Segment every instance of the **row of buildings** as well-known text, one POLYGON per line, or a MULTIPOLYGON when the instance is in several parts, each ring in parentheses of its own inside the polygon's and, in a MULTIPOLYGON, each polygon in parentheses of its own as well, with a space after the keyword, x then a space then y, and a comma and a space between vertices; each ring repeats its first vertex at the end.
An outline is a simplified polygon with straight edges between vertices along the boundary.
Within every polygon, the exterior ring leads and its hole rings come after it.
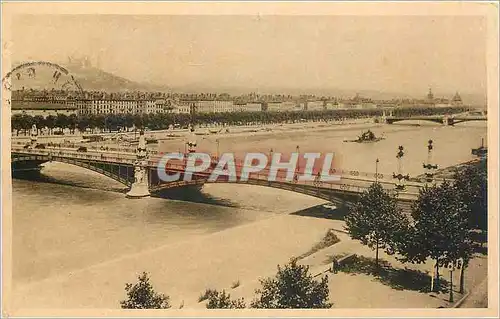
POLYGON ((27 94, 12 92, 12 114, 23 113, 44 116, 62 114, 80 114, 84 115, 97 114, 146 114, 169 113, 211 113, 247 111, 247 112, 270 111, 278 112, 289 111, 327 110, 338 109, 366 109, 382 107, 427 106, 438 106, 462 105, 462 101, 458 92, 451 100, 441 99, 435 99, 430 90, 425 100, 406 100, 374 101, 357 95, 350 99, 324 99, 320 100, 306 99, 291 101, 276 102, 221 100, 210 100, 171 98, 122 98, 116 99, 106 95, 92 98, 77 98, 70 95, 65 97, 60 94, 47 95, 27 94))

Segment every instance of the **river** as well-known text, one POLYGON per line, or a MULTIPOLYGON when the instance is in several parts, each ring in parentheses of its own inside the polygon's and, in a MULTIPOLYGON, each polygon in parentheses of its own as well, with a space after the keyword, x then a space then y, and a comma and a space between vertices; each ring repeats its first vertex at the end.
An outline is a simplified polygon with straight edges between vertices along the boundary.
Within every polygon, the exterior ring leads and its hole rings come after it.
MULTIPOLYGON (((123 185, 91 171, 59 163, 46 163, 40 178, 35 180, 13 179, 13 285, 19 286, 84 268, 110 260, 168 244, 192 239, 248 223, 295 211, 323 203, 323 200, 285 191, 253 186, 221 184, 205 185, 201 192, 191 191, 171 194, 171 199, 153 198, 134 200, 125 198, 123 185)), ((413 176, 423 173, 422 164, 427 158, 427 140, 434 140, 434 162, 442 168, 472 159, 471 148, 479 146, 482 137, 486 142, 487 130, 486 123, 476 122, 458 124, 454 128, 423 122, 420 126, 398 125, 355 125, 307 132, 299 130, 261 135, 235 135, 219 137, 219 152, 233 152, 240 154, 250 151, 268 152, 272 147, 275 152, 293 152, 298 144, 301 152, 336 152, 336 164, 343 169, 375 172, 375 159, 380 159, 378 167, 379 173, 392 173, 397 167, 396 153, 399 145, 405 146, 403 170, 413 176), (344 143, 343 139, 353 139, 368 126, 377 136, 382 135, 387 138, 381 142, 370 144, 344 143)), ((215 136, 198 136, 199 149, 214 152, 216 148, 215 136)), ((182 149, 182 141, 160 141, 160 151, 182 149)))

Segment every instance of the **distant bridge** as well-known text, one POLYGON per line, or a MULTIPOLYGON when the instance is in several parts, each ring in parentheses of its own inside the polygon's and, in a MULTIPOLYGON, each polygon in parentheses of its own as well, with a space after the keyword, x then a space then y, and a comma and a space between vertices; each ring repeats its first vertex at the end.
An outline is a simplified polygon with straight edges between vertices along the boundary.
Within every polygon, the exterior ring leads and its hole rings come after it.
POLYGON ((483 112, 469 112, 460 114, 452 115, 445 115, 423 116, 392 116, 392 112, 390 116, 385 116, 385 122, 388 124, 392 124, 396 122, 408 120, 414 120, 429 121, 451 126, 462 122, 475 121, 487 121, 487 115, 483 112))

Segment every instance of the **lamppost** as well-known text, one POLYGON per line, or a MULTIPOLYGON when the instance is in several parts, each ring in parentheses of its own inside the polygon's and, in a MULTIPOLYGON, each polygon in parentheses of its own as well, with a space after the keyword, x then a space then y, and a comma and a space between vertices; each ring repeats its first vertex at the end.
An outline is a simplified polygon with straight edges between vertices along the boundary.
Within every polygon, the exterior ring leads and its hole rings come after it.
POLYGON ((31 147, 32 146, 34 147, 36 145, 38 137, 38 130, 36 124, 33 124, 32 127, 30 134, 31 147))
POLYGON ((396 191, 403 191, 405 188, 404 180, 405 181, 409 180, 409 174, 405 175, 402 174, 402 159, 404 155, 404 147, 399 145, 398 150, 399 150, 396 157, 397 157, 398 161, 398 174, 393 173, 393 178, 397 179, 397 181, 395 187, 396 191))
POLYGON ((433 182, 434 170, 438 168, 438 166, 433 164, 432 163, 432 159, 433 141, 429 139, 427 149, 428 147, 428 154, 427 163, 423 163, 423 167, 426 171, 425 170, 426 182, 428 184, 432 184, 433 182))
POLYGON ((217 149, 216 156, 218 160, 219 157, 219 147, 220 143, 219 139, 216 139, 217 149))
POLYGON ((375 172, 376 170, 375 177, 375 183, 378 183, 378 166, 379 160, 377 157, 376 162, 376 168, 375 172))
MULTIPOLYGON (((300 169, 300 163, 298 161, 300 159, 297 159, 297 163, 299 165, 296 165, 295 173, 294 178, 294 182, 298 182, 298 176, 300 169)), ((298 144, 296 147, 296 151, 297 155, 298 156, 300 152, 300 148, 298 144)))
POLYGON ((450 262, 448 265, 449 270, 450 274, 450 280, 449 297, 449 302, 454 302, 453 285, 453 272, 455 269, 455 262, 450 262))

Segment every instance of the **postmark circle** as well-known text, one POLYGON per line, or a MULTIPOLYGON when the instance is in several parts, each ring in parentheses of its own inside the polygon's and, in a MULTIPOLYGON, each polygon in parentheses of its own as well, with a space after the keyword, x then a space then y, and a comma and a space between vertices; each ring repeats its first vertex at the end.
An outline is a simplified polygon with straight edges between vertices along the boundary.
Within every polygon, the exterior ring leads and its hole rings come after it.
MULTIPOLYGON (((25 88, 34 89, 42 91, 53 90, 70 92, 74 93, 75 97, 83 97, 84 93, 83 89, 74 76, 66 68, 55 63, 44 61, 35 61, 31 62, 25 62, 15 67, 2 78, 2 89, 12 93, 19 90, 24 90, 25 88)), ((10 106, 12 97, 6 99, 6 101, 10 106)))

